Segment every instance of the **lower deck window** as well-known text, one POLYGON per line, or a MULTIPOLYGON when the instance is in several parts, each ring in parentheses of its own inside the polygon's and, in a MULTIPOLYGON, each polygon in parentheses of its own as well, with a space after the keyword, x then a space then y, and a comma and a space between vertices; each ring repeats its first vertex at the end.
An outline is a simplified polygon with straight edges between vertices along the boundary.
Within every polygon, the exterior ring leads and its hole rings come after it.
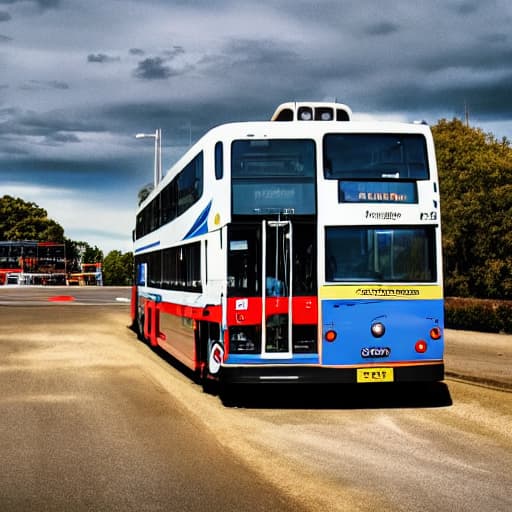
POLYGON ((137 283, 141 285, 146 285, 155 288, 159 288, 175 290, 183 290, 197 292, 202 291, 201 272, 201 247, 199 242, 171 248, 163 250, 147 253, 136 256, 135 261, 137 272, 137 283))
POLYGON ((435 247, 434 235, 436 227, 402 227, 398 228, 386 227, 377 228, 357 227, 326 227, 325 277, 328 282, 368 282, 372 281, 387 282, 432 282, 436 280, 435 247))

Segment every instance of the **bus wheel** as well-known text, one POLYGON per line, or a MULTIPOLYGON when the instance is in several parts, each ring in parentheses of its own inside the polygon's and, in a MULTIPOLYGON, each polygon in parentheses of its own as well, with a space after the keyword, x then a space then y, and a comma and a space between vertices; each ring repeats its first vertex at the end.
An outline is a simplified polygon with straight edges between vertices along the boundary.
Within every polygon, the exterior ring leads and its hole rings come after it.
POLYGON ((136 323, 136 329, 138 336, 139 340, 140 340, 146 343, 148 342, 144 335, 144 329, 145 317, 143 312, 141 312, 141 308, 137 306, 136 323))
POLYGON ((202 369, 201 381, 204 392, 210 394, 218 394, 219 390, 219 376, 224 353, 224 350, 222 344, 216 341, 209 341, 208 343, 206 360, 202 369))
POLYGON ((201 383, 202 387, 204 393, 212 395, 219 395, 219 381, 213 378, 205 371, 201 379, 201 383))
POLYGON ((207 363, 203 365, 200 371, 200 383, 202 387, 204 393, 212 395, 219 395, 220 387, 220 379, 216 376, 211 374, 208 368, 208 364, 207 363))
POLYGON ((218 385, 218 395, 223 405, 227 407, 237 407, 242 403, 241 398, 240 388, 235 384, 226 382, 227 381, 221 378, 218 385))

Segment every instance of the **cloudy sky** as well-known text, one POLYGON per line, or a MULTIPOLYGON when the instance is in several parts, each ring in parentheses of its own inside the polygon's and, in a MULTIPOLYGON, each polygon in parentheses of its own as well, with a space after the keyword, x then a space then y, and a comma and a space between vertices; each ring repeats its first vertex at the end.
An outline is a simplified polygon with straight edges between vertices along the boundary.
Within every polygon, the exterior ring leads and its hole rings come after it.
POLYGON ((263 0, 252 2, 227 0, 0 0, 0 196, 6 194, 36 202, 64 227, 68 238, 86 241, 105 250, 131 250, 131 233, 139 188, 153 179, 153 141, 135 140, 134 133, 163 129, 163 168, 169 167, 179 155, 208 129, 222 122, 268 119, 281 101, 337 100, 349 104, 358 119, 426 120, 433 125, 441 118, 464 117, 464 104, 468 105, 471 123, 499 137, 512 138, 512 4, 510 0, 263 0))

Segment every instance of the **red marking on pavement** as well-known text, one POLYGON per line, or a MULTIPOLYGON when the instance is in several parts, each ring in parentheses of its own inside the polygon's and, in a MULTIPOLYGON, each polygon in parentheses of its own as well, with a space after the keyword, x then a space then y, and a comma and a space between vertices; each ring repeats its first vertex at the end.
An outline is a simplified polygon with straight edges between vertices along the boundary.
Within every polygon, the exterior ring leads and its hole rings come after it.
POLYGON ((61 295, 59 296, 52 296, 48 298, 48 301, 57 302, 64 302, 69 301, 73 301, 76 299, 72 296, 66 295, 61 295))

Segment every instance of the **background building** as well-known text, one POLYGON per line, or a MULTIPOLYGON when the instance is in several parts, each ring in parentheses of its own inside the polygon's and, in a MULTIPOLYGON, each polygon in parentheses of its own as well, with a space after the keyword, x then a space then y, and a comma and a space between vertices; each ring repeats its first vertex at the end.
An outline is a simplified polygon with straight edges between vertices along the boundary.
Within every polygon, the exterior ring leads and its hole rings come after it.
POLYGON ((64 244, 52 242, 27 241, 0 241, 0 285, 10 284, 31 285, 67 285, 66 253, 64 244))

